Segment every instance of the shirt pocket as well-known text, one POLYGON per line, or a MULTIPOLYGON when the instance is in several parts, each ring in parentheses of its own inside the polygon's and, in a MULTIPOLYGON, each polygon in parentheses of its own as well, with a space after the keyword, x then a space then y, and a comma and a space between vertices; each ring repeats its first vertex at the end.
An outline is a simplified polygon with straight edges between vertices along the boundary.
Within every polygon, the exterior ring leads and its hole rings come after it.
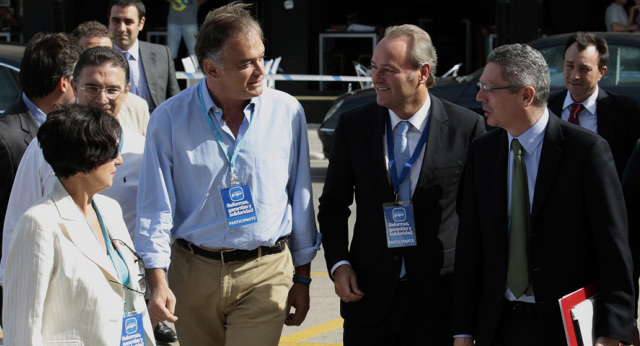
POLYGON ((274 208, 272 207, 281 208, 287 204, 288 196, 289 166, 289 160, 281 157, 261 157, 255 159, 255 186, 253 191, 257 191, 253 197, 260 206, 274 208))

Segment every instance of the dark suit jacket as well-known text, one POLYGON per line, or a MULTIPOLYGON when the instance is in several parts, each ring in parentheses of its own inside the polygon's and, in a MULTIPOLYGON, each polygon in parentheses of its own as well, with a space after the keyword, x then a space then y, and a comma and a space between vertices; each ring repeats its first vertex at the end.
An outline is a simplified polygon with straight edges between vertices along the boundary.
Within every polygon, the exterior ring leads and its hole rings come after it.
POLYGON ((451 295, 451 286, 441 287, 440 274, 452 274, 458 220, 455 209, 458 182, 464 163, 468 146, 473 138, 485 132, 484 119, 477 114, 431 95, 431 122, 419 180, 412 197, 415 219, 417 247, 387 249, 383 204, 395 200, 385 161, 383 137, 389 115, 388 110, 372 102, 342 115, 335 133, 335 141, 320 202, 318 218, 329 271, 339 261, 348 260, 356 272, 359 286, 365 294, 360 301, 347 304, 341 303, 341 316, 363 325, 376 325, 389 310, 399 277, 403 255, 409 283, 415 291, 415 302, 425 309, 425 315, 430 314, 443 320, 441 313, 449 315, 450 306, 435 307, 443 302, 442 294, 451 295), (354 191, 357 208, 357 217, 350 248, 348 237, 349 206, 353 203, 354 191))
MULTIPOLYGON (((597 116, 598 134, 607 140, 611 150, 619 178, 622 179, 622 175, 630 155, 637 140, 640 139, 640 107, 636 101, 628 97, 607 92, 600 87, 597 100, 596 111, 597 116)), ((548 103, 548 108, 555 114, 560 116, 562 111, 562 106, 568 90, 566 89, 553 93, 550 97, 548 103)))
POLYGON ((627 209, 629 232, 629 240, 633 258, 634 266, 633 277, 636 290, 634 302, 637 304, 639 290, 638 283, 640 279, 640 140, 638 140, 630 157, 624 172, 622 183, 627 209))
POLYGON ((162 102, 170 97, 175 95, 180 92, 175 73, 174 65, 169 48, 163 45, 155 44, 142 41, 138 41, 140 54, 144 71, 151 96, 153 100, 153 104, 149 104, 149 109, 152 111, 162 102))
MULTIPOLYGON (((0 117, 0 230, 4 222, 5 214, 15 175, 20 161, 31 140, 36 136, 39 125, 37 124, 20 95, 17 101, 7 109, 0 117)), ((0 238, 0 247, 3 241, 0 238)))
MULTIPOLYGON (((596 308, 597 334, 629 342, 634 317, 633 288, 631 277, 632 265, 628 241, 626 216, 622 192, 608 144, 600 136, 550 115, 542 146, 532 208, 529 244, 529 261, 532 271, 532 281, 536 302, 542 307, 557 309, 559 298, 593 282, 600 283, 600 296, 596 308)), ((508 237, 507 183, 508 142, 507 131, 496 129, 479 138, 471 145, 464 173, 461 181, 458 208, 460 223, 457 240, 456 269, 454 284, 454 334, 473 334, 476 338, 476 346, 490 345, 499 321, 506 280, 508 237)), ((560 330, 560 340, 550 340, 549 345, 564 341, 559 311, 548 322, 546 329, 560 330)))

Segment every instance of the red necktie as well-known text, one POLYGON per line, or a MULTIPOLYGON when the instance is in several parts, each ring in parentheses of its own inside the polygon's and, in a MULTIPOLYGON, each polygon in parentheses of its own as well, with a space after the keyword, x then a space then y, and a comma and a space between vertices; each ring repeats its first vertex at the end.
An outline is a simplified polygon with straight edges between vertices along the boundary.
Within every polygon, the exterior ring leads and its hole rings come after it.
POLYGON ((580 125, 578 117, 578 113, 584 108, 583 104, 579 103, 573 103, 571 106, 570 111, 570 115, 568 121, 577 125, 580 125))

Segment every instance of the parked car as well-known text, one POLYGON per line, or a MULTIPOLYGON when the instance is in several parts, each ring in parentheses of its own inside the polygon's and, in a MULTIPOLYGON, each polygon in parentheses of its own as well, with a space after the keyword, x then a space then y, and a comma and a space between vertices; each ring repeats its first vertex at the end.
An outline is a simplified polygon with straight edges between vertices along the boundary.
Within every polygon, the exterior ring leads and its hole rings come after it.
POLYGON ((6 44, 0 44, 0 114, 4 113, 5 109, 15 102, 21 93, 21 89, 19 79, 20 64, 24 50, 24 46, 20 45, 6 44))
MULTIPOLYGON (((597 33, 607 40, 609 49, 608 69, 599 84, 602 88, 615 93, 627 96, 640 101, 640 35, 628 33, 601 32, 597 33)), ((484 68, 482 68, 468 75, 439 78, 435 86, 429 89, 431 94, 482 114, 482 105, 476 101, 477 85, 484 68)), ((376 95, 374 88, 356 90, 342 95, 335 100, 318 129, 318 134, 322 143, 324 156, 328 156, 332 148, 334 132, 341 114, 360 105, 370 102, 375 102, 376 95)), ((552 91, 564 88, 563 68, 564 64, 564 43, 570 33, 539 38, 529 43, 532 47, 540 51, 549 65, 552 91)))

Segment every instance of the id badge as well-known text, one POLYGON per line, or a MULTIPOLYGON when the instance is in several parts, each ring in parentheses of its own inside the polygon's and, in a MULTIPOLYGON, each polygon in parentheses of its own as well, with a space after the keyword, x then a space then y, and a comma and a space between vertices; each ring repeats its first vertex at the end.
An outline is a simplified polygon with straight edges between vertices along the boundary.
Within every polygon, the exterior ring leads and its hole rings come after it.
POLYGON ((224 207, 229 229, 234 229, 243 226, 255 223, 258 221, 249 185, 247 184, 234 184, 230 186, 224 186, 220 188, 223 206, 224 207))
POLYGON ((127 314, 123 319, 123 326, 122 331, 121 346, 145 346, 145 336, 142 313, 131 312, 127 314))
POLYGON ((387 242, 388 248, 415 246, 417 245, 415 233, 415 227, 413 209, 410 202, 400 202, 398 203, 387 203, 383 205, 385 219, 385 223, 387 242))

